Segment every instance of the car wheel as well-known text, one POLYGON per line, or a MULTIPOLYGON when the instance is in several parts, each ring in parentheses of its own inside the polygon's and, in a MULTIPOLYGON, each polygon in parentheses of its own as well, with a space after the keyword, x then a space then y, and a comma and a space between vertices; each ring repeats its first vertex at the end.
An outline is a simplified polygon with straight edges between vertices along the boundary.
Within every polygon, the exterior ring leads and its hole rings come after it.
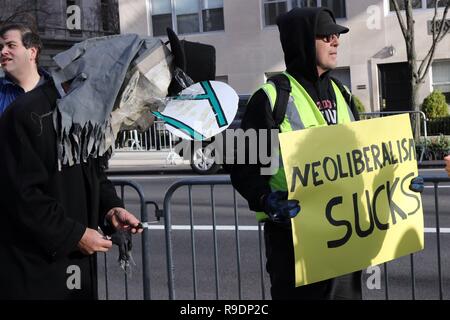
POLYGON ((203 146, 196 149, 193 153, 191 157, 191 167, 194 172, 205 175, 208 174, 214 174, 220 169, 220 165, 216 164, 215 159, 214 150, 213 150, 207 146, 203 146))

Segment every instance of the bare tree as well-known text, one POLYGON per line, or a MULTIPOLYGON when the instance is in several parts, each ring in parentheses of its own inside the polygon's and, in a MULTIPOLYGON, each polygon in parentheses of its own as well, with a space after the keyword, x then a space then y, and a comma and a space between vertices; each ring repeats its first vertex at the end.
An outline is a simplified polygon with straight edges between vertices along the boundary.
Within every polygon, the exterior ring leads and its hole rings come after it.
POLYGON ((2 9, 0 13, 0 25, 12 22, 17 22, 24 23, 33 29, 37 31, 39 25, 45 21, 39 21, 39 17, 45 17, 51 14, 47 9, 46 1, 28 0, 19 1, 5 0, 0 0, 0 6, 2 9))
MULTIPOLYGON (((0 24, 11 22, 19 22, 24 23, 36 30, 42 29, 43 30, 50 29, 60 30, 67 28, 62 19, 66 18, 65 5, 55 5, 54 0, 0 0, 0 24)), ((83 26, 90 32, 96 34, 116 34, 120 33, 118 2, 117 0, 96 0, 91 2, 82 9, 86 11, 90 10, 86 20, 84 21, 83 26)))
MULTIPOLYGON (((413 2, 412 0, 389 0, 395 10, 396 15, 405 41, 408 64, 410 75, 410 85, 412 97, 412 106, 414 111, 419 111, 420 107, 420 103, 418 101, 418 92, 421 85, 423 84, 433 60, 438 43, 442 40, 448 30, 446 27, 446 19, 450 4, 450 0, 434 0, 434 14, 431 23, 432 43, 426 55, 420 63, 418 63, 415 43, 415 39, 413 9, 413 2), (439 17, 438 10, 438 4, 445 4, 445 7, 441 17, 439 17), (399 5, 399 1, 403 2, 403 9, 402 11, 399 5), (405 14, 405 20, 402 14, 403 10, 405 14)), ((420 133, 420 123, 416 122, 416 139, 420 133)))

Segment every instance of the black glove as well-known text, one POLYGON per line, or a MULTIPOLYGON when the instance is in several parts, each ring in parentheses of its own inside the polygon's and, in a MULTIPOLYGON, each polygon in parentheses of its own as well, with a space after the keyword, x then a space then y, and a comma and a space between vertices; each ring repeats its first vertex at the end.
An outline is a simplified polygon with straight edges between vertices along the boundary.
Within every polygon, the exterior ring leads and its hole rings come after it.
POLYGON ((120 266, 126 273, 131 272, 130 265, 130 260, 134 265, 134 261, 131 255, 132 245, 132 237, 130 231, 116 230, 111 236, 111 240, 114 244, 118 246, 119 250, 119 260, 120 266))
POLYGON ((419 175, 411 180, 411 182, 409 188, 411 191, 416 192, 422 193, 424 189, 424 181, 423 177, 419 175))
POLYGON ((288 195, 288 191, 276 191, 269 194, 263 198, 264 208, 264 212, 268 215, 270 220, 277 223, 288 224, 290 223, 290 219, 295 217, 300 211, 300 206, 298 200, 287 200, 288 195))

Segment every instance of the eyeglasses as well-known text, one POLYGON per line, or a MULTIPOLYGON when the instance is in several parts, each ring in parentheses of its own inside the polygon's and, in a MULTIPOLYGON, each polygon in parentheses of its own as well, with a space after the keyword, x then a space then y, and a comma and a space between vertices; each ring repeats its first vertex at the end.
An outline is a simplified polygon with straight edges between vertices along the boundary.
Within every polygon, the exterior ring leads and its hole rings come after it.
POLYGON ((335 39, 339 39, 340 35, 339 33, 333 33, 335 34, 323 35, 317 35, 316 38, 321 40, 327 43, 329 43, 335 39))

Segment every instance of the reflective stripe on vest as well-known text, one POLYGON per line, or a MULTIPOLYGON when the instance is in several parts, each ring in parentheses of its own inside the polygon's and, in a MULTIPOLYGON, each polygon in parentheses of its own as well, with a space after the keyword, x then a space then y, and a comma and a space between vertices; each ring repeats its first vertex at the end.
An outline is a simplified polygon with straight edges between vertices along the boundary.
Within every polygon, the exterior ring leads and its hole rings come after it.
MULTIPOLYGON (((291 91, 284 119, 280 126, 280 132, 288 132, 302 129, 328 125, 322 114, 312 99, 303 87, 291 76, 285 72, 284 73, 289 79, 291 87, 291 91)), ((337 122, 340 124, 354 121, 354 117, 341 92, 335 83, 331 81, 336 98, 337 110, 337 122)), ((269 182, 272 191, 287 191, 287 184, 281 154, 279 156, 279 167, 277 171, 271 178, 269 182)), ((276 99, 276 90, 273 83, 268 82, 261 87, 268 97, 273 111, 276 99)), ((256 212, 256 217, 259 222, 267 219, 267 215, 263 212, 256 212)))

